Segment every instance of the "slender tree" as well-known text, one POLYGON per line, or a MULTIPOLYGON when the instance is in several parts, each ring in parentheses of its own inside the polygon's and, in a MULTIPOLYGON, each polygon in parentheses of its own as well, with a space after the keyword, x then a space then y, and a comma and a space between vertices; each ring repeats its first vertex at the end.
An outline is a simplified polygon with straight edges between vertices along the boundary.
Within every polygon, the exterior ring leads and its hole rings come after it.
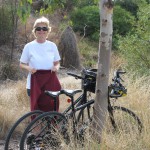
POLYGON ((113 4, 112 0, 100 0, 99 4, 100 12, 100 39, 99 44, 98 63, 97 79, 96 88, 96 98, 94 106, 94 110, 93 129, 95 129, 94 134, 95 135, 94 137, 99 141, 97 142, 101 142, 101 137, 102 133, 105 123, 106 115, 108 104, 107 98, 108 96, 108 88, 109 74, 110 62, 110 58, 112 43, 112 22, 113 8, 113 4))
POLYGON ((12 44, 10 57, 11 61, 13 59, 14 51, 15 44, 16 40, 17 32, 18 22, 17 9, 18 7, 17 0, 13 0, 15 1, 10 1, 11 9, 12 27, 13 25, 12 35, 13 39, 12 37, 12 44))

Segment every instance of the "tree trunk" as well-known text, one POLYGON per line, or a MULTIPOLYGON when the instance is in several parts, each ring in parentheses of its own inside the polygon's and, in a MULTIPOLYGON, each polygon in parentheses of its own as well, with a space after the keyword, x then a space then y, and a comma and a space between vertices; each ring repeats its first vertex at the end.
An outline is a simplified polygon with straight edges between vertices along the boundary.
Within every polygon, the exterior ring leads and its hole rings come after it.
POLYGON ((18 5, 17 4, 17 0, 16 0, 12 2, 11 5, 12 20, 13 25, 12 36, 12 44, 10 58, 11 62, 13 60, 14 50, 16 39, 17 34, 18 20, 17 11, 18 5))
POLYGON ((93 129, 95 129, 94 134, 98 142, 101 142, 103 128, 105 123, 106 115, 108 107, 108 99, 107 101, 108 95, 108 88, 109 74, 110 62, 110 58, 112 43, 112 19, 113 9, 113 5, 111 0, 100 0, 100 24, 100 39, 99 44, 98 63, 97 79, 96 88, 96 97, 94 107, 94 112, 93 129))

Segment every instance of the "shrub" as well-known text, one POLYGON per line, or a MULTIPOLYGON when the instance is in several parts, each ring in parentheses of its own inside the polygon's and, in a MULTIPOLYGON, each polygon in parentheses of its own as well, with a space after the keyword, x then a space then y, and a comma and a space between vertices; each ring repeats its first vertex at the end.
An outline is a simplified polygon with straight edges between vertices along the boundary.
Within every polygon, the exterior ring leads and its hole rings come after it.
POLYGON ((136 24, 135 34, 133 35, 129 35, 123 38, 120 38, 119 41, 119 49, 125 59, 126 59, 127 63, 127 68, 133 71, 134 71, 135 74, 142 75, 150 75, 150 43, 149 39, 150 31, 150 27, 149 29, 150 23, 149 19, 150 13, 150 5, 141 5, 138 13, 138 21, 136 24))
POLYGON ((114 8, 113 19, 113 41, 112 43, 113 49, 118 49, 118 43, 119 37, 117 36, 122 35, 120 36, 125 36, 129 33, 133 33, 133 26, 135 22, 134 18, 135 20, 135 18, 132 14, 119 6, 115 6, 114 8))
MULTIPOLYGON (((73 28, 75 32, 79 31, 81 34, 82 36, 84 33, 84 28, 87 24, 85 35, 85 37, 91 38, 90 39, 98 42, 99 38, 100 28, 100 19, 99 10, 98 6, 88 6, 78 9, 76 9, 71 15, 71 19, 73 23, 73 28)), ((113 21, 113 33, 114 37, 113 38, 115 42, 113 45, 114 47, 117 46, 117 42, 118 40, 116 35, 121 35, 123 36, 132 31, 133 23, 134 25, 134 16, 129 12, 119 6, 115 6, 114 8, 113 21)))
POLYGON ((17 78, 17 75, 18 71, 16 66, 15 68, 15 64, 14 66, 11 62, 7 61, 9 62, 5 62, 1 63, 0 70, 1 70, 0 75, 0 79, 3 80, 9 79, 13 80, 17 78))
POLYGON ((73 23, 73 28, 75 32, 79 31, 81 34, 82 36, 84 33, 84 26, 85 28, 85 37, 87 37, 87 36, 91 38, 93 34, 94 39, 95 37, 95 33, 98 32, 99 34, 100 30, 99 29, 100 23, 99 10, 97 6, 87 6, 79 9, 76 9, 71 15, 71 19, 73 23))
POLYGON ((97 2, 92 0, 81 0, 83 1, 77 0, 79 2, 76 3, 77 7, 81 8, 87 6, 89 6, 97 4, 97 2))
POLYGON ((128 11, 133 15, 136 17, 137 16, 138 6, 138 1, 140 0, 117 0, 115 3, 115 5, 119 5, 120 6, 124 9, 128 11))
POLYGON ((113 19, 113 31, 114 33, 112 34, 126 35, 127 33, 131 32, 133 27, 135 17, 134 19, 134 16, 132 14, 119 6, 115 6, 114 8, 113 19))

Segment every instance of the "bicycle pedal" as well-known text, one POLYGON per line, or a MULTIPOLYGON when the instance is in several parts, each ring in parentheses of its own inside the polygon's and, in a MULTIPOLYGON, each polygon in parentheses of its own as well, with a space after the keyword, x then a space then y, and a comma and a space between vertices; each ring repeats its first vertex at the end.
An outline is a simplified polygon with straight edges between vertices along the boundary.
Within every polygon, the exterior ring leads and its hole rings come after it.
POLYGON ((35 138, 35 135, 33 134, 29 134, 27 137, 26 144, 29 145, 30 145, 35 138))
POLYGON ((36 143, 35 150, 44 150, 44 144, 40 142, 41 143, 36 143))

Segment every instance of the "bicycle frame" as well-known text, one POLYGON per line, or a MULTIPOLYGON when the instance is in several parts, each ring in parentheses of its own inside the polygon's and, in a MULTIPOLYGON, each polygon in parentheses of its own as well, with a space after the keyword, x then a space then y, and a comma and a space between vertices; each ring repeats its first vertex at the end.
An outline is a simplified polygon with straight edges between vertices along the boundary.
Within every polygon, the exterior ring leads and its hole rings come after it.
MULTIPOLYGON (((63 114, 66 116, 68 116, 72 117, 73 115, 74 114, 78 111, 88 106, 88 105, 92 105, 90 104, 94 103, 94 100, 90 100, 88 103, 87 98, 87 93, 86 84, 83 89, 83 91, 81 95, 74 101, 75 100, 71 101, 71 102, 70 106, 65 110, 64 110, 63 114), (69 114, 70 109, 71 111, 69 114)), ((88 114, 89 116, 89 111, 88 114)), ((73 97, 72 98, 73 100, 73 97)))

